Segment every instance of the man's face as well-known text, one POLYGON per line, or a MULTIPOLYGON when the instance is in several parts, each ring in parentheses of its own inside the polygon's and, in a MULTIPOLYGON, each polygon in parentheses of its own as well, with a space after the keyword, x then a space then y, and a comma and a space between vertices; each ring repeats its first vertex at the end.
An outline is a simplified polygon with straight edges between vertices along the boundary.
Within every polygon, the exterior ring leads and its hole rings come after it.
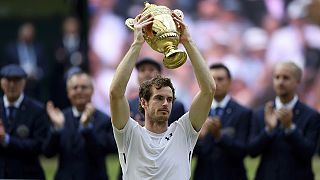
POLYGON ((77 75, 73 75, 68 81, 67 87, 67 91, 68 97, 72 105, 74 106, 80 111, 84 110, 85 107, 87 103, 88 103, 91 101, 91 97, 93 93, 93 88, 89 77, 85 74, 79 74, 77 75))
POLYGON ((9 101, 9 102, 13 102, 17 100, 22 93, 25 87, 26 81, 25 79, 16 77, 11 77, 9 78, 2 78, 1 81, 1 87, 4 93, 7 97, 9 101))
POLYGON ((168 87, 162 87, 161 89, 157 89, 153 87, 152 88, 153 93, 148 103, 145 101, 143 106, 144 106, 146 114, 146 116, 149 116, 151 121, 156 121, 163 122, 168 121, 171 112, 173 100, 173 94, 171 88, 167 86, 168 87))
POLYGON ((67 19, 66 19, 63 25, 63 27, 64 33, 77 34, 79 30, 79 25, 76 19, 75 18, 71 18, 71 17, 67 19))
POLYGON ((222 100, 228 92, 231 84, 231 79, 228 78, 227 73, 225 70, 226 69, 219 68, 217 69, 212 69, 210 70, 211 76, 215 79, 216 85, 216 91, 214 97, 216 99, 220 99, 222 100))
POLYGON ((28 24, 23 25, 20 30, 19 34, 19 38, 23 41, 28 42, 28 43, 33 41, 35 34, 35 30, 33 26, 33 25, 28 23, 28 24))
POLYGON ((299 82, 295 76, 293 68, 289 67, 291 66, 281 65, 277 65, 275 68, 273 76, 273 83, 274 89, 277 95, 281 97, 292 96, 294 95, 299 82))
POLYGON ((141 65, 140 65, 138 69, 138 79, 140 85, 143 81, 149 80, 156 76, 155 75, 160 73, 157 68, 154 65, 146 63, 141 65))

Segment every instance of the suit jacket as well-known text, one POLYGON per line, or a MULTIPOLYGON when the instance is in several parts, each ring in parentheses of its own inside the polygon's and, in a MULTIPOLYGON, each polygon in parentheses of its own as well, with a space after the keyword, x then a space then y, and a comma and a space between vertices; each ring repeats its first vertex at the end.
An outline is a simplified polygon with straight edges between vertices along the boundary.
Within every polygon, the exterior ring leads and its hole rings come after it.
MULTIPOLYGON (((176 100, 175 100, 173 104, 171 113, 168 121, 168 125, 169 125, 173 122, 177 120, 183 115, 185 114, 185 110, 184 106, 180 101, 176 100)), ((137 97, 129 101, 130 111, 130 116, 134 119, 136 119, 136 116, 140 116, 144 121, 144 116, 139 110, 139 97, 137 97)))
POLYGON ((320 117, 318 113, 304 104, 298 101, 294 107, 293 112, 293 122, 297 128, 290 133, 285 133, 284 129, 279 123, 272 133, 268 133, 265 129, 264 116, 264 108, 262 107, 255 112, 252 119, 249 145, 248 149, 251 156, 255 157, 261 155, 260 163, 256 173, 255 179, 278 180, 276 179, 287 180, 303 179, 305 180, 314 179, 314 175, 312 169, 311 161, 315 151, 320 125, 320 117))
POLYGON ((65 72, 69 69, 74 66, 78 66, 82 68, 80 69, 87 70, 88 70, 88 63, 86 58, 86 54, 87 48, 85 43, 83 39, 79 38, 79 42, 78 46, 73 49, 72 52, 69 52, 67 48, 64 44, 63 42, 63 38, 62 38, 58 40, 55 45, 55 62, 63 72, 65 72), (80 59, 83 61, 76 62, 80 64, 72 64, 71 59, 71 55, 72 57, 73 53, 80 53, 82 57, 80 59))
POLYGON ((65 120, 64 128, 60 130, 55 130, 52 128, 49 132, 48 137, 44 144, 44 154, 48 157, 52 157, 58 154, 59 156, 58 169, 54 178, 63 180, 67 179, 86 180, 90 179, 101 180, 109 179, 106 173, 105 159, 107 153, 116 151, 115 141, 113 139, 112 129, 110 117, 97 110, 93 115, 90 123, 87 127, 79 128, 79 120, 73 114, 71 108, 67 108, 64 112, 65 120))
MULTIPOLYGON (((35 42, 34 44, 33 42, 33 47, 35 54, 37 62, 36 63, 37 67, 44 73, 46 73, 48 69, 48 61, 43 45, 39 43, 35 42)), ((8 44, 6 48, 5 49, 5 60, 3 63, 3 65, 14 64, 20 64, 20 62, 18 50, 18 42, 13 42, 9 44, 8 44)))
POLYGON ((247 139, 249 132, 249 122, 252 114, 250 110, 240 105, 232 99, 228 103, 221 118, 221 139, 217 141, 211 134, 207 134, 204 139, 198 141, 195 150, 195 154, 198 158, 194 174, 194 180, 218 180, 222 179, 231 180, 236 179, 240 180, 243 179, 247 179, 246 172, 244 165, 243 160, 246 155, 246 147, 247 139))
POLYGON ((38 102, 32 99, 25 96, 21 104, 16 113, 14 121, 9 124, 7 123, 8 119, 6 115, 6 111, 4 105, 3 98, 0 99, 0 117, 4 123, 5 129, 7 134, 9 134, 10 138, 9 144, 6 146, 0 145, 0 179, 6 178, 17 179, 23 178, 24 179, 45 179, 44 173, 39 160, 39 156, 41 152, 41 147, 48 129, 48 121, 45 110, 42 105, 38 102))
POLYGON ((50 93, 53 101, 55 105, 61 109, 65 109, 71 105, 67 97, 66 84, 67 74, 69 70, 73 67, 77 66, 81 68, 83 70, 87 72, 89 66, 86 53, 87 51, 87 47, 86 49, 85 42, 81 39, 79 39, 79 46, 73 50, 74 51, 70 53, 64 45, 63 40, 64 39, 59 39, 56 44, 55 49, 55 58, 54 62, 53 67, 49 67, 53 69, 52 73, 51 78, 52 87, 56 88, 52 88, 50 93), (78 65, 72 64, 71 61, 75 61, 76 60, 74 59, 81 60, 83 61, 76 61, 76 62, 80 63, 78 65), (75 58, 76 54, 78 54, 77 58, 75 58))

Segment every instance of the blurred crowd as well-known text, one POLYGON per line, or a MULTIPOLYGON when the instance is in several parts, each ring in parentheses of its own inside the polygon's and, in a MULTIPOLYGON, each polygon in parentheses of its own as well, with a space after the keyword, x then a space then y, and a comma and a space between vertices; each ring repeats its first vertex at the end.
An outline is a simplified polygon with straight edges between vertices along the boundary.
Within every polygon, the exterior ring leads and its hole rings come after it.
MULTIPOLYGON (((198 0, 156 0, 149 3, 164 5, 172 9, 179 9, 183 11, 185 20, 188 25, 196 43, 208 64, 220 62, 228 67, 235 78, 232 88, 232 96, 242 104, 249 107, 256 107, 264 103, 266 99, 272 96, 270 76, 272 67, 276 62, 289 60, 294 62, 304 69, 303 83, 299 91, 300 98, 315 109, 320 110, 320 96, 318 92, 320 85, 319 77, 320 59, 320 41, 319 12, 315 9, 320 6, 319 1, 295 0, 271 1, 198 0)), ((128 48, 132 35, 132 31, 123 24, 126 18, 137 16, 144 9, 144 2, 137 0, 133 1, 101 0, 88 0, 89 19, 89 31, 86 40, 81 35, 81 22, 75 17, 66 17, 61 24, 61 38, 56 40, 55 45, 50 45, 51 49, 45 49, 47 43, 36 37, 36 27, 30 22, 23 23, 17 31, 17 40, 13 39, 4 49, 2 65, 13 63, 21 65, 28 75, 27 93, 40 100, 45 101, 51 98, 59 108, 66 108, 69 104, 66 97, 65 78, 67 73, 75 67, 79 67, 93 76, 95 87, 93 98, 93 103, 104 112, 109 114, 108 89, 116 67, 128 48), (52 64, 46 61, 48 56, 55 58, 52 64)), ((172 78, 176 85, 177 96, 188 109, 191 99, 197 90, 188 60, 184 66, 174 70, 165 70, 164 74, 172 78)), ((163 58, 163 54, 154 51, 146 43, 140 55, 142 57, 152 57, 160 62, 163 58)), ((127 93, 129 99, 137 96, 138 84, 137 79, 131 79, 127 93)))
MULTIPOLYGON (((262 104, 273 95, 271 90, 271 68, 276 62, 291 60, 304 69, 303 83, 299 92, 300 98, 312 107, 320 110, 320 97, 318 91, 320 87, 319 77, 320 57, 320 39, 319 14, 315 9, 320 6, 318 1, 294 1, 290 0, 280 1, 262 1, 204 0, 157 0, 149 2, 160 5, 164 5, 172 9, 179 9, 183 11, 185 20, 188 25, 196 43, 208 64, 220 62, 228 67, 235 78, 232 89, 232 96, 242 104, 249 107, 255 107, 262 104)), ((89 6, 91 20, 89 38, 89 59, 90 69, 95 78, 97 89, 92 101, 105 112, 109 113, 108 102, 108 87, 115 69, 121 59, 128 48, 128 43, 132 38, 132 33, 130 29, 125 27, 124 22, 129 17, 136 17, 144 7, 143 1, 89 0, 89 6)), ((192 97, 197 90, 195 80, 191 72, 191 65, 187 63, 175 70, 165 70, 165 74, 174 80, 177 91, 177 97, 182 100, 185 106, 189 107, 192 97)), ((153 50, 146 44, 141 53, 141 57, 150 57, 162 61, 163 55, 153 50)), ((131 79, 130 89, 127 93, 129 98, 134 97, 137 93, 138 84, 135 79, 131 79)))
MULTIPOLYGON (((230 94, 239 104, 253 109, 264 104, 275 96, 272 85, 272 71, 276 63, 283 61, 292 61, 304 70, 298 93, 299 99, 320 112, 320 2, 315 0, 261 0, 257 1, 247 0, 155 0, 149 2, 159 5, 164 5, 172 9, 181 9, 184 14, 184 20, 188 26, 192 36, 209 66, 217 63, 221 63, 228 67, 233 78, 230 94)), ((89 29, 86 40, 81 35, 83 31, 80 20, 75 16, 66 17, 61 24, 61 36, 49 50, 45 48, 47 44, 36 36, 37 27, 31 22, 24 22, 17 30, 17 37, 10 42, 4 47, 0 67, 10 64, 17 64, 25 71, 27 83, 24 91, 25 95, 32 97, 44 103, 49 100, 59 109, 70 107, 70 98, 68 94, 66 82, 69 77, 80 72, 80 76, 88 76, 81 71, 90 73, 91 78, 88 86, 92 87, 92 99, 87 99, 95 107, 104 113, 110 115, 109 102, 109 87, 116 68, 119 63, 129 48, 133 35, 131 30, 124 25, 125 20, 130 17, 135 18, 144 8, 144 0, 88 0, 89 22, 89 29), (53 58, 54 62, 48 62, 48 57, 53 58)), ((195 93, 199 90, 189 60, 183 65, 175 70, 163 69, 163 74, 171 78, 176 89, 176 97, 188 110, 195 93)), ((146 42, 140 54, 140 59, 151 57, 161 63, 164 55, 152 50, 146 42)), ((139 83, 137 78, 130 78, 126 94, 129 99, 134 99, 138 93, 139 83)), ((135 69, 132 76, 137 77, 138 73, 135 69)), ((71 116, 71 109, 64 114, 71 116)), ((61 120, 53 115, 49 118, 61 120)), ((54 107, 50 106, 53 112, 54 107)))

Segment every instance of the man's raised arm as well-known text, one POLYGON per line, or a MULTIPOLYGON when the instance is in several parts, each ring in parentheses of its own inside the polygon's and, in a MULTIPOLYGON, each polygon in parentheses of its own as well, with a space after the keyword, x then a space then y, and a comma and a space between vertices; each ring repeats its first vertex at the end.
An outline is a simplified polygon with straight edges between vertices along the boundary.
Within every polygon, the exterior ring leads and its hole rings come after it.
POLYGON ((134 40, 131 46, 126 54, 118 66, 115 73, 110 87, 110 91, 109 95, 110 97, 111 119, 114 126, 118 129, 123 129, 129 119, 130 113, 128 102, 125 96, 125 93, 127 85, 134 67, 137 60, 144 41, 142 29, 143 27, 152 23, 153 19, 152 17, 141 17, 140 15, 135 19, 134 26, 134 40))
POLYGON ((215 82, 211 75, 208 67, 199 51, 195 45, 192 40, 185 24, 183 23, 181 18, 174 13, 173 18, 180 24, 181 30, 181 34, 180 41, 184 46, 187 52, 193 68, 200 90, 193 100, 189 112, 189 116, 193 127, 198 131, 200 130, 208 115, 216 88, 215 82))

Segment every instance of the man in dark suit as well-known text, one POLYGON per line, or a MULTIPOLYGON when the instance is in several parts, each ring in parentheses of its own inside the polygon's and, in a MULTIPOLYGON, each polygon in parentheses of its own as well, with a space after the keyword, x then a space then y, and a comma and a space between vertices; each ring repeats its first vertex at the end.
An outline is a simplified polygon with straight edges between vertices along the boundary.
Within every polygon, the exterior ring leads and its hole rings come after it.
POLYGON ((53 74, 52 73, 53 87, 56 87, 51 90, 52 99, 54 104, 61 109, 67 108, 70 104, 68 101, 66 89, 66 84, 65 84, 67 73, 71 68, 78 67, 84 70, 88 70, 88 63, 86 53, 87 47, 86 49, 86 44, 84 40, 81 35, 80 23, 78 19, 74 17, 69 16, 64 19, 62 26, 62 33, 61 38, 58 39, 56 43, 54 56, 55 58, 54 64, 55 66, 53 74))
POLYGON ((53 126, 49 132, 48 138, 44 144, 44 153, 48 158, 58 154, 59 158, 58 169, 55 176, 55 179, 70 179, 85 180, 89 179, 102 180, 108 179, 106 172, 105 160, 107 153, 116 151, 116 146, 113 138, 111 122, 109 116, 95 109, 90 102, 93 91, 93 86, 92 81, 89 75, 81 71, 79 72, 75 72, 68 77, 67 84, 67 89, 68 97, 72 106, 64 110, 63 112, 54 106, 52 102, 47 102, 47 111, 52 122, 53 126))
MULTIPOLYGON (((136 63, 136 68, 138 72, 138 79, 140 85, 144 81, 152 79, 155 75, 163 73, 162 72, 162 68, 160 64, 157 61, 150 58, 144 58, 142 59, 136 63)), ((129 101, 130 111, 131 117, 138 121, 142 125, 144 125, 144 116, 139 110, 139 96, 138 96, 133 99, 129 101)), ((185 113, 185 109, 183 104, 179 101, 175 100, 173 104, 172 111, 168 121, 169 125, 173 122, 177 120, 185 113)))
POLYGON ((35 98, 39 100, 44 100, 47 95, 45 94, 48 87, 43 85, 48 75, 48 67, 49 61, 46 55, 43 44, 35 40, 36 36, 36 31, 34 26, 32 23, 26 22, 20 26, 18 32, 17 36, 17 40, 13 42, 8 44, 5 48, 4 55, 5 57, 4 62, 0 62, 5 65, 10 64, 17 64, 23 68, 27 75, 27 84, 24 90, 25 94, 35 98))
POLYGON ((210 66, 210 71, 212 76, 215 80, 217 88, 216 91, 209 116, 202 128, 200 132, 199 139, 195 151, 198 158, 194 174, 194 179, 196 180, 235 179, 247 179, 246 172, 243 160, 246 154, 246 144, 249 131, 249 122, 252 114, 250 110, 240 105, 234 100, 233 100, 229 94, 229 90, 232 82, 232 78, 229 70, 224 64, 214 64, 210 66))
POLYGON ((265 106, 258 109, 253 115, 248 149, 251 156, 255 157, 261 155, 259 166, 256 173, 255 179, 259 180, 264 179, 270 180, 285 179, 314 179, 314 175, 312 169, 312 158, 315 152, 320 126, 320 117, 317 112, 301 102, 297 95, 297 91, 302 75, 302 69, 292 62, 282 62, 275 66, 273 74, 273 85, 276 95, 275 100, 267 102, 265 106))
POLYGON ((0 179, 45 179, 44 173, 39 160, 39 156, 41 152, 41 147, 48 129, 48 121, 45 110, 42 104, 24 95, 24 90, 26 83, 26 79, 27 75, 23 69, 16 65, 6 65, 1 70, 1 87, 5 95, 0 100, 0 179))

